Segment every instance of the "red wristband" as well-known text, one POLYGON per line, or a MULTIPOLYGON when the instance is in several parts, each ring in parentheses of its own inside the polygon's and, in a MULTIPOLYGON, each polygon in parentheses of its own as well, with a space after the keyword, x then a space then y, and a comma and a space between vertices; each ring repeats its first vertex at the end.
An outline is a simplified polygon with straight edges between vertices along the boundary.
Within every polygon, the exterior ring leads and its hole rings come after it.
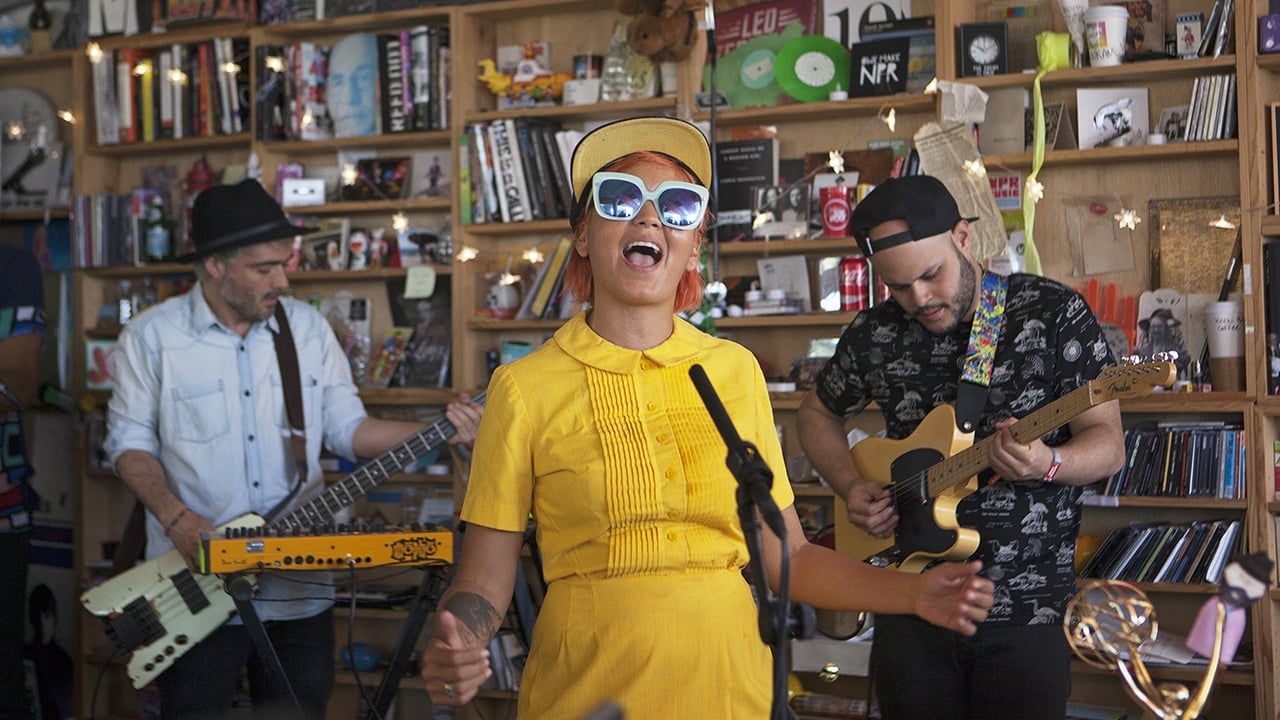
POLYGON ((1054 447, 1050 447, 1052 455, 1051 464, 1043 476, 1042 480, 1047 483, 1053 482, 1061 467, 1062 461, 1059 451, 1054 447))

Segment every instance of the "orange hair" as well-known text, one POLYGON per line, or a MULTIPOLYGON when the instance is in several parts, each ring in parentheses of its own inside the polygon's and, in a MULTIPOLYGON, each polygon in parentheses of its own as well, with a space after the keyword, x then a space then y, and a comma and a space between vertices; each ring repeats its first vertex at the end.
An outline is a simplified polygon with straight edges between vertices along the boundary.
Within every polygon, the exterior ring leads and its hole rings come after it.
MULTIPOLYGON (((579 300, 594 303, 594 285, 589 259, 573 251, 570 256, 565 272, 564 287, 579 300)), ((628 171, 645 162, 649 162, 673 169, 684 175, 684 180, 701 184, 697 177, 682 163, 668 155, 655 151, 645 151, 630 154, 617 159, 603 167, 598 171, 628 171)), ((703 299, 703 277, 697 269, 684 273, 677 288, 672 309, 677 312, 699 307, 703 299)), ((577 217, 573 219, 573 235, 575 242, 585 239, 588 213, 595 212, 589 184, 580 202, 577 217)), ((700 226, 694 230, 700 248, 712 213, 708 210, 700 226)))

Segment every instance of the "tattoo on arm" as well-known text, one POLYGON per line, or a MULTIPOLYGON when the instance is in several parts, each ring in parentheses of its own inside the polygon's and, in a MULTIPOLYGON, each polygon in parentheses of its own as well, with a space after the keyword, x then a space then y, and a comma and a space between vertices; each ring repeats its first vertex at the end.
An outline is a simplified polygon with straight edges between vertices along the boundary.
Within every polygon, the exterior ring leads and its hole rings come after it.
POLYGON ((472 647, 486 645, 500 627, 501 617, 494 606, 484 596, 474 593, 460 592, 447 599, 445 609, 452 613, 461 623, 460 631, 467 646, 472 647))

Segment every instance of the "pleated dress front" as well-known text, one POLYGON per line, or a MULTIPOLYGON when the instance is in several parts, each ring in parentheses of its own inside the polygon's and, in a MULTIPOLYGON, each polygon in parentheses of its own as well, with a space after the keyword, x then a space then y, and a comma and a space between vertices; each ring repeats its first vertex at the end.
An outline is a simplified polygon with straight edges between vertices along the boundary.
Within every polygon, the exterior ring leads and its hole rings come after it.
POLYGON ((780 479, 771 491, 780 509, 792 504, 768 395, 756 359, 741 346, 706 335, 677 317, 671 338, 643 353, 614 346, 593 333, 580 313, 534 353, 494 372, 461 517, 468 522, 507 531, 523 531, 532 512, 548 587, 521 684, 518 713, 521 720, 577 720, 607 700, 621 705, 628 720, 768 718, 771 699, 771 653, 759 637, 756 605, 741 570, 749 559, 735 503, 736 481, 725 465, 726 448, 687 373, 692 363, 703 365, 742 438, 752 442, 780 479))

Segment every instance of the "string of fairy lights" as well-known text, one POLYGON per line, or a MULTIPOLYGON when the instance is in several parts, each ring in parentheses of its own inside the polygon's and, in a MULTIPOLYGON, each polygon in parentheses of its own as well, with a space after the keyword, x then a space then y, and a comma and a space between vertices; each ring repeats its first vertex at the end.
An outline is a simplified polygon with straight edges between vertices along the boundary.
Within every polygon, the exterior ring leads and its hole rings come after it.
MULTIPOLYGON (((844 169, 843 151, 830 150, 827 162, 784 188, 810 181, 816 175, 824 172, 843 173, 844 169)), ((1046 188, 1033 171, 1024 182, 1023 206, 1036 205, 1045 197, 1046 188)), ((893 134, 897 128, 897 109, 891 104, 885 104, 867 120, 867 124, 881 123, 893 134)), ((1136 210, 1124 207, 1121 200, 1121 206, 1112 218, 1118 228, 1134 232, 1142 219, 1136 210)), ((987 169, 980 154, 962 161, 961 165, 966 174, 976 179, 987 178, 987 169)), ((505 268, 498 276, 498 284, 510 285, 519 281, 521 276, 513 272, 516 254, 507 250, 505 268)), ((465 243, 454 247, 454 261, 461 263, 472 262, 481 256, 478 248, 465 243)), ((362 181, 355 162, 345 162, 340 170, 340 181, 350 187, 362 181)), ((407 232, 411 224, 408 212, 402 208, 392 213, 391 226, 398 235, 407 232)), ((519 259, 532 266, 545 262, 546 254, 535 245, 520 252, 519 259)), ((164 81, 174 85, 187 85, 191 80, 181 67, 168 68, 164 81)), ((26 131, 20 119, 9 120, 3 130, 6 139, 17 139, 25 136, 26 131)), ((99 44, 92 41, 86 44, 85 52, 89 61, 95 65, 103 61, 106 54, 99 44)), ((285 58, 277 55, 264 57, 264 66, 270 71, 282 73, 286 70, 285 58)), ((151 59, 141 59, 132 71, 137 77, 155 72, 151 59)), ((218 68, 224 73, 235 74, 241 72, 241 65, 229 59, 218 68)), ((1235 229, 1235 225, 1223 215, 1208 224, 1214 228, 1235 229)), ((72 110, 64 108, 57 111, 57 117, 69 124, 75 124, 76 118, 72 110)), ((939 93, 939 80, 935 77, 923 90, 924 95, 939 93)), ((299 121, 303 126, 317 122, 308 106, 299 121)), ((753 226, 769 220, 766 212, 763 217, 759 213, 753 220, 753 226)), ((864 123, 848 134, 854 138, 867 127, 864 123)), ((372 189, 388 200, 395 200, 372 183, 372 189)), ((1262 210, 1269 210, 1274 206, 1268 206, 1262 210)))

